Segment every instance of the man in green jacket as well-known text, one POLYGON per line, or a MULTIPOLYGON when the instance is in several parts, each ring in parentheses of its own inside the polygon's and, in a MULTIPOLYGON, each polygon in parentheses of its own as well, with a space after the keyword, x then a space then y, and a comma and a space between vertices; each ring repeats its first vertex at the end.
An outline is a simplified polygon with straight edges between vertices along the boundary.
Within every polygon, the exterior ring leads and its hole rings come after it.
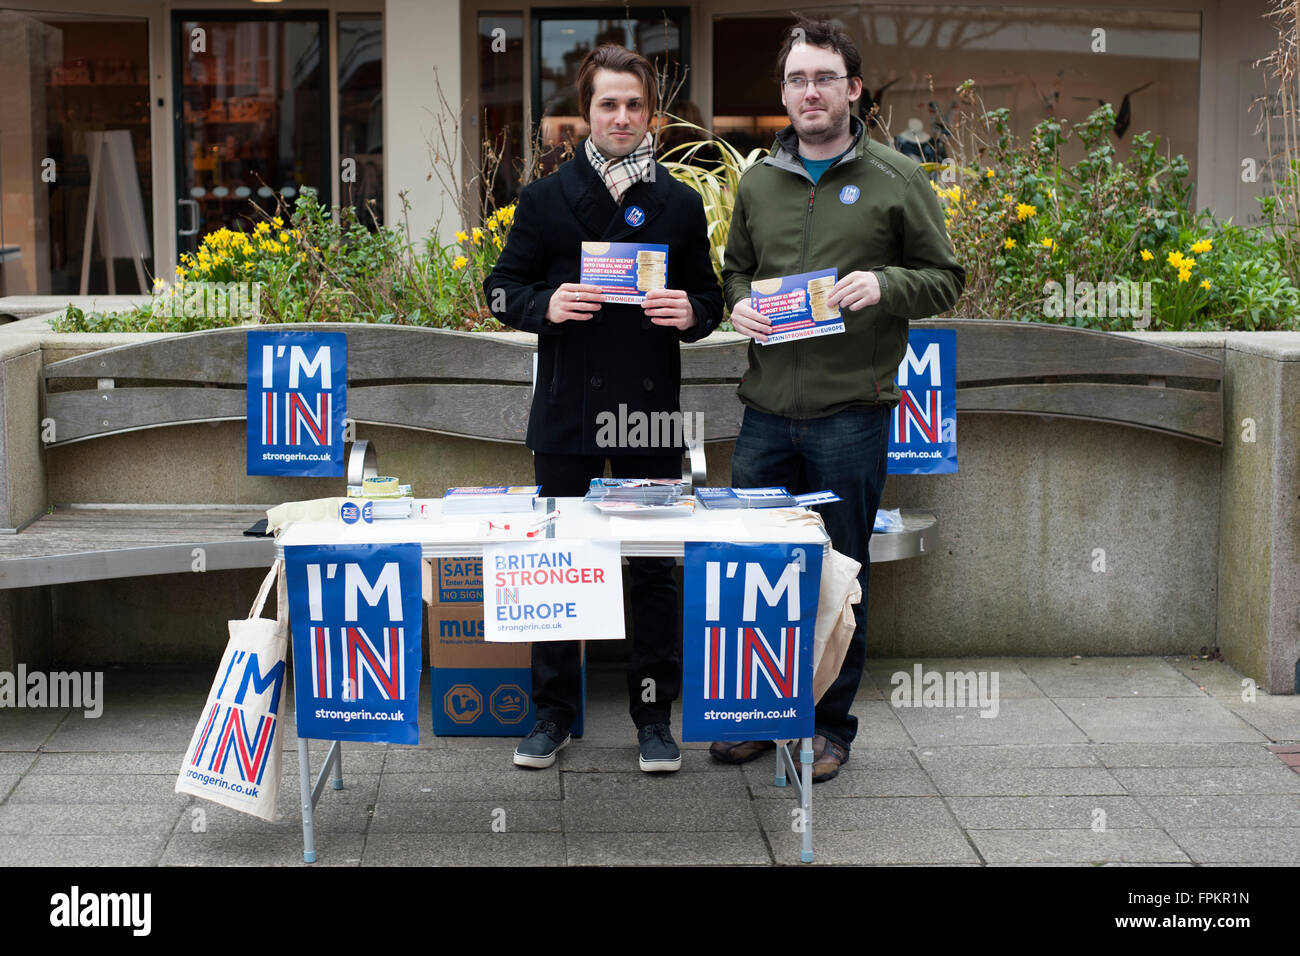
MULTIPOLYGON (((813 780, 830 780, 847 760, 858 722, 850 713, 865 662, 870 533, 885 481, 890 414, 901 398, 893 379, 907 348, 908 322, 952 309, 964 286, 965 272, 957 263, 930 180, 917 162, 871 140, 849 108, 862 95, 861 57, 848 35, 829 21, 800 18, 789 32, 779 54, 777 74, 791 125, 780 132, 770 154, 743 175, 735 202, 722 271, 734 329, 750 337, 748 368, 737 393, 746 408, 732 460, 733 486, 785 485, 792 493, 830 489, 843 500, 820 508, 834 547, 861 563, 862 602, 854 608, 856 628, 840 674, 816 706, 813 780), (832 268, 839 274, 826 305, 842 312, 844 332, 765 345, 772 324, 752 307, 751 282, 832 268)), ((715 758, 732 764, 747 761, 772 748, 771 741, 718 742, 710 749, 715 758)))

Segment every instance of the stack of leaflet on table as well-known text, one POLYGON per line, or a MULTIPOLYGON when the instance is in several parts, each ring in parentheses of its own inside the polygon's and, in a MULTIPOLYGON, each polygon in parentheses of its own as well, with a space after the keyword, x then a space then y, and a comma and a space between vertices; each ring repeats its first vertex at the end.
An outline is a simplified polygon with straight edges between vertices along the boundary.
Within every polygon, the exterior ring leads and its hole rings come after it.
POLYGON ((688 497, 683 497, 684 484, 676 479, 612 479, 598 478, 592 480, 584 501, 591 503, 603 513, 633 516, 638 515, 688 515, 694 512, 694 501, 688 497))
POLYGON ((363 486, 349 485, 347 489, 348 497, 362 499, 371 503, 372 515, 373 519, 404 519, 410 516, 413 504, 412 490, 410 484, 398 484, 396 493, 388 494, 367 494, 363 486))
POLYGON ((526 486, 481 486, 448 488, 442 500, 442 515, 467 514, 492 514, 526 512, 533 510, 536 498, 540 492, 540 485, 526 486))
POLYGON ((708 487, 696 489, 695 496, 709 510, 728 510, 789 507, 807 507, 841 500, 831 491, 814 492, 801 495, 791 495, 784 486, 756 488, 712 488, 708 487))

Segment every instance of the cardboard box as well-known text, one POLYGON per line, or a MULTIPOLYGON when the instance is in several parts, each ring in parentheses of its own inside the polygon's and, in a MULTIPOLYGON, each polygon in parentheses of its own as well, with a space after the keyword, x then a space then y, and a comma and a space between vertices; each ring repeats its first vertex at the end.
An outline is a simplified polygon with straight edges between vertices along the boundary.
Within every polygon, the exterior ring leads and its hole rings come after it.
MULTIPOLYGON (((427 614, 434 733, 443 736, 523 736, 531 729, 536 718, 531 699, 531 644, 487 643, 484 639, 484 613, 482 599, 482 564, 480 558, 448 558, 433 561, 433 599, 427 614)), ((582 735, 585 710, 586 673, 584 651, 582 667, 582 693, 577 717, 571 731, 576 738, 582 735)))

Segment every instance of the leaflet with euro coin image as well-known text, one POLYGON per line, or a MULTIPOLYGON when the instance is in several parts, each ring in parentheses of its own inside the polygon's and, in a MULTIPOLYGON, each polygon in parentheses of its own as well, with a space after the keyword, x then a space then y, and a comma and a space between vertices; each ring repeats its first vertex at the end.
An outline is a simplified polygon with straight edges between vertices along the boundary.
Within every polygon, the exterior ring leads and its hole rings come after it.
POLYGON ((514 643, 538 641, 623 639, 625 635, 620 542, 552 538, 484 544, 483 551, 483 576, 484 638, 487 642, 514 643))
POLYGON ((666 288, 668 246, 661 244, 585 241, 581 245, 580 283, 601 287, 605 303, 642 304, 648 291, 666 288))
POLYGON ((753 308, 771 322, 771 330, 765 344, 769 345, 806 338, 844 332, 843 318, 839 310, 827 304, 827 299, 838 279, 837 269, 832 269, 753 281, 751 285, 753 308))

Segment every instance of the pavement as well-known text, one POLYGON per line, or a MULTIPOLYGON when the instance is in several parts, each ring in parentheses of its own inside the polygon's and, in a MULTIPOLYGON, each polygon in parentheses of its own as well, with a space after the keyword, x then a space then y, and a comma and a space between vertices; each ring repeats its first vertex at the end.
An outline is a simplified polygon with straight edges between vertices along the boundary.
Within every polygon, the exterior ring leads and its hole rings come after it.
MULTIPOLYGON (((854 708, 861 724, 850 761, 835 780, 814 787, 814 846, 817 864, 1013 866, 1018 865, 1300 865, 1300 696, 1250 695, 1241 675, 1223 663, 1178 657, 976 658, 919 661, 924 672, 983 672, 998 677, 997 716, 981 717, 981 707, 893 706, 894 675, 915 673, 913 660, 871 660, 854 708)), ((620 670, 605 668, 590 673, 586 730, 547 771, 516 770, 509 761, 516 739, 434 737, 425 672, 419 746, 345 744, 343 791, 326 789, 316 812, 318 866, 397 865, 800 865, 794 789, 773 786, 773 755, 738 768, 712 762, 705 743, 683 744, 683 769, 674 775, 641 773, 620 670)), ((94 719, 72 710, 0 710, 0 865, 303 866, 295 738, 288 726, 277 822, 270 823, 173 791, 181 759, 206 697, 212 674, 110 671, 106 672, 104 714, 94 719)), ((327 745, 312 743, 314 770, 327 745)))

